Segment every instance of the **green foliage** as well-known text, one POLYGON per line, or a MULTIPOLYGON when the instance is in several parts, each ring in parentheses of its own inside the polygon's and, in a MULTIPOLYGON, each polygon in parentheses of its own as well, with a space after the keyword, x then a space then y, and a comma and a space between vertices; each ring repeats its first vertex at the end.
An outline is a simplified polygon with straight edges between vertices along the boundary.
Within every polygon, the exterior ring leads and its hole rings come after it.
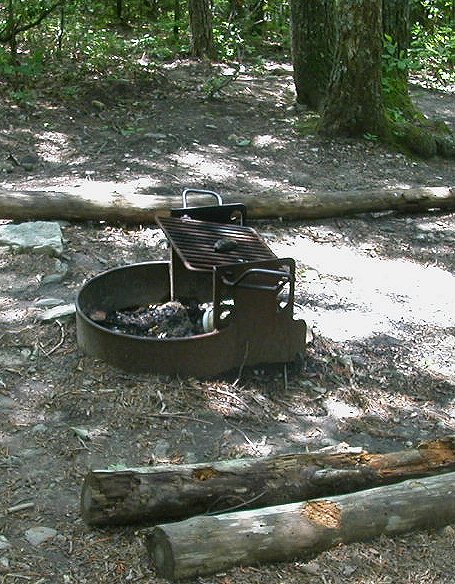
POLYGON ((442 86, 455 83, 455 7, 452 0, 413 0, 413 21, 410 54, 412 61, 412 70, 417 73, 424 74, 428 81, 435 86, 442 86))
POLYGON ((297 132, 300 136, 312 136, 316 134, 319 129, 320 119, 320 114, 312 112, 310 112, 300 117, 299 117, 295 123, 295 128, 297 132))
POLYGON ((414 36, 414 40, 412 41, 410 53, 413 58, 413 67, 414 71, 429 74, 436 85, 447 85, 455 82, 455 30, 451 27, 440 27, 430 31, 423 29, 420 25, 416 24, 413 31, 414 36))

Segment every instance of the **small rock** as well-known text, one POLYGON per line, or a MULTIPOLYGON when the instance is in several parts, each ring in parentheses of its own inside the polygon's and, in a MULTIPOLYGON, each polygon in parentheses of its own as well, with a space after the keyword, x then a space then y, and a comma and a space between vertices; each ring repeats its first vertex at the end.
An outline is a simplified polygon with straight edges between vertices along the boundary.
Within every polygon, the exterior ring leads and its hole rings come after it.
POLYGON ((34 154, 29 154, 22 157, 18 160, 20 164, 25 170, 30 171, 34 169, 40 162, 40 159, 38 155, 34 154))
POLYGON ((69 317, 74 315, 76 311, 76 306, 72 303, 73 304, 69 304, 58 306, 56 306, 45 311, 40 315, 39 314, 38 319, 44 322, 47 322, 63 318, 69 317))
POLYGON ((17 405, 17 403, 11 398, 7 396, 1 395, 0 396, 0 411, 5 410, 10 410, 14 409, 17 405))
POLYGON ((14 165, 8 162, 5 162, 1 164, 0 168, 0 172, 5 173, 11 173, 14 171, 15 167, 14 165))
POLYGON ((43 526, 40 526, 28 529, 25 533, 25 537, 29 543, 33 546, 37 546, 53 538, 57 535, 57 531, 55 529, 43 526))
POLYGON ((353 566, 353 565, 348 564, 344 566, 342 572, 344 576, 349 577, 357 570, 357 566, 353 566))
POLYGON ((321 568, 319 564, 315 562, 309 562, 309 563, 302 565, 302 569, 307 573, 311 575, 316 575, 320 574, 321 570, 321 568))
POLYGON ((103 111, 106 107, 106 105, 102 101, 94 99, 91 103, 93 107, 101 111, 102 109, 103 111))
POLYGON ((445 536, 443 537, 447 537, 454 538, 455 536, 455 528, 451 525, 446 525, 441 531, 441 535, 445 536))
POLYGON ((49 297, 45 298, 43 298, 35 301, 34 304, 37 307, 47 308, 51 308, 62 305, 66 302, 62 299, 49 297))
POLYGON ((18 224, 8 224, 0 226, 0 245, 5 245, 17 249, 22 252, 29 251, 33 253, 45 253, 49 255, 58 256, 62 254, 63 250, 63 244, 62 233, 59 224, 55 222, 38 221, 18 224))
POLYGON ((60 283, 64 280, 64 275, 62 274, 54 273, 47 276, 43 277, 41 281, 41 285, 47 285, 60 283))
POLYGON ((167 457, 170 447, 170 443, 163 439, 159 439, 156 444, 154 450, 154 454, 156 458, 160 459, 164 459, 167 457))
POLYGON ((31 429, 32 434, 42 434, 46 433, 48 428, 47 427, 45 424, 39 423, 41 424, 37 424, 31 429))
POLYGON ((168 135, 167 134, 159 133, 147 133, 143 135, 148 138, 160 141, 162 140, 166 140, 168 137, 168 135))
POLYGON ((0 535, 0 551, 6 550, 7 549, 11 547, 11 545, 6 537, 2 535, 0 535))
POLYGON ((32 354, 32 349, 25 347, 9 347, 4 349, 0 348, 0 364, 3 369, 8 367, 12 368, 23 365, 31 358, 32 354))
POLYGON ((6 557, 2 556, 1 558, 0 556, 0 574, 2 571, 6 571, 5 572, 9 570, 10 564, 9 559, 6 557))

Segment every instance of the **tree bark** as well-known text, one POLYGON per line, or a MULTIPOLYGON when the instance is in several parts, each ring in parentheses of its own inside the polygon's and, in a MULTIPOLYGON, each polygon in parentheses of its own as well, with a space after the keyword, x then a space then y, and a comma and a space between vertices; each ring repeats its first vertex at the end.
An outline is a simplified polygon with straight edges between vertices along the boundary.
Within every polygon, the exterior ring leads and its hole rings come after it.
POLYGON ((366 133, 386 137, 388 128, 385 113, 382 90, 382 61, 383 39, 382 16, 382 0, 339 0, 339 30, 335 61, 329 86, 327 99, 321 122, 321 132, 330 135, 361 136, 366 133))
POLYGON ((335 0, 320 0, 316 2, 312 0, 291 0, 290 4, 291 14, 291 31, 293 72, 298 103, 304 104, 315 110, 321 109, 326 95, 333 63, 336 37, 336 19, 335 0))
POLYGON ((144 523, 155 524, 161 521, 179 520, 193 515, 227 511, 237 508, 246 509, 295 502, 317 497, 354 491, 438 472, 455 470, 455 438, 450 438, 422 444, 415 449, 385 454, 352 453, 332 454, 305 453, 281 455, 259 459, 242 459, 190 465, 173 465, 120 470, 93 470, 86 475, 81 496, 81 514, 86 522, 93 525, 144 523))
POLYGON ((383 24, 383 31, 386 36, 392 39, 392 42, 396 44, 397 50, 397 57, 406 57, 410 42, 410 0, 382 0, 383 24))
POLYGON ((157 526, 146 532, 146 544, 152 561, 159 575, 172 580, 177 580, 210 574, 238 565, 306 559, 335 545, 368 540, 382 534, 393 535, 417 529, 428 529, 443 526, 455 521, 455 504, 453 494, 455 472, 444 475, 414 480, 350 494, 298 503, 214 516, 199 516, 178 523, 157 526))
POLYGON ((190 24, 192 44, 191 48, 193 57, 200 58, 206 57, 210 59, 214 58, 216 54, 215 46, 213 36, 212 19, 211 4, 210 0, 189 0, 188 5, 190 24))
MULTIPOLYGON (((338 191, 334 192, 309 192, 284 196, 277 193, 248 194, 240 196, 232 195, 223 197, 225 203, 241 202, 246 204, 249 218, 282 218, 291 220, 312 219, 351 215, 359 213, 393 210, 405 213, 420 212, 430 209, 455 209, 455 187, 420 187, 411 189, 338 191)), ((84 193, 41 191, 9 191, 0 189, 0 218, 17 220, 43 220, 62 219, 78 221, 94 221, 121 222, 133 224, 143 224, 154 223, 156 215, 168 215, 171 208, 182 207, 181 197, 177 195, 123 195, 107 191, 102 193, 82 192, 84 193)), ((195 198, 192 204, 199 205, 206 205, 208 200, 195 198)))

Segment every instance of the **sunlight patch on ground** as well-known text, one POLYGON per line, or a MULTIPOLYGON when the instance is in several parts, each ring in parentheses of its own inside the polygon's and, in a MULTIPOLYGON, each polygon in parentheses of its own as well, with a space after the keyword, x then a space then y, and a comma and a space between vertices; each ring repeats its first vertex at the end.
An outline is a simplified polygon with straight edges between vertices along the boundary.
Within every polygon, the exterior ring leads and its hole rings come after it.
POLYGON ((271 135, 259 135, 254 137, 253 141, 253 145, 259 149, 264 148, 275 150, 281 149, 285 147, 285 142, 271 135))
POLYGON ((338 341, 366 337, 377 334, 389 334, 400 337, 400 327, 408 325, 430 325, 444 328, 455 325, 455 278, 451 273, 436 267, 426 267, 408 260, 390 260, 362 255, 347 247, 335 247, 329 244, 318 243, 299 237, 294 244, 272 244, 273 251, 282 257, 291 256, 303 264, 312 268, 312 278, 316 270, 320 283, 312 281, 312 297, 305 298, 305 280, 298 282, 298 288, 303 290, 303 300, 308 303, 305 310, 323 335, 338 341))
POLYGON ((194 152, 185 152, 172 156, 178 165, 187 167, 188 168, 195 172, 213 180, 226 180, 234 177, 235 169, 232 165, 218 159, 211 159, 208 154, 202 154, 194 152))
POLYGON ((69 147, 68 138, 64 133, 47 131, 35 137, 39 140, 36 146, 37 152, 42 159, 51 162, 61 162, 65 159, 66 149, 69 147))
POLYGON ((9 324, 22 322, 26 320, 28 316, 28 309, 13 308, 8 309, 2 309, 0 315, 0 323, 5 324, 9 324))

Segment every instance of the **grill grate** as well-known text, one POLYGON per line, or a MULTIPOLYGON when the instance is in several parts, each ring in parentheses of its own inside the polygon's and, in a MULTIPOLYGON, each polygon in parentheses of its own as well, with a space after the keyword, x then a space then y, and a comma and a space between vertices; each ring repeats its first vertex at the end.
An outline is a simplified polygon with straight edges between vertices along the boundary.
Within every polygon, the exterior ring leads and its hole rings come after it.
POLYGON ((173 248, 188 270, 211 271, 213 267, 236 263, 276 259, 276 256, 259 236, 255 230, 246 226, 214 223, 185 218, 165 217, 158 217, 157 222, 166 235, 173 248), (216 250, 216 244, 225 239, 234 242, 232 249, 216 250))

